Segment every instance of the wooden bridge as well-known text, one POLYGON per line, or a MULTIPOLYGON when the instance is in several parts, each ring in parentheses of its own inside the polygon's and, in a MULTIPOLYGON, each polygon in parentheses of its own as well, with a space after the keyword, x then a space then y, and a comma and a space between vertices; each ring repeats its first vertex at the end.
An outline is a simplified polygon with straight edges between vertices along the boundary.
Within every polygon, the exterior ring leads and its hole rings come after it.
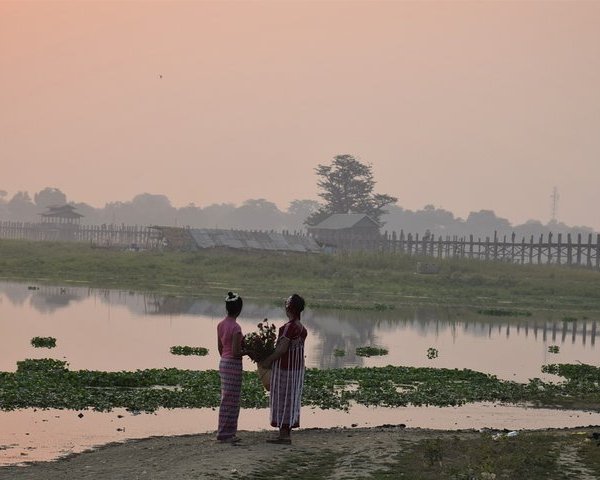
POLYGON ((580 233, 574 239, 572 235, 541 235, 536 239, 533 235, 528 238, 522 237, 518 239, 515 233, 500 238, 495 231, 493 237, 482 238, 450 236, 436 238, 432 235, 406 234, 402 231, 398 233, 386 233, 379 238, 371 238, 367 239, 356 236, 341 235, 336 238, 335 250, 344 251, 376 251, 437 258, 465 258, 523 264, 546 264, 569 265, 600 269, 600 234, 590 234, 584 239, 580 233))

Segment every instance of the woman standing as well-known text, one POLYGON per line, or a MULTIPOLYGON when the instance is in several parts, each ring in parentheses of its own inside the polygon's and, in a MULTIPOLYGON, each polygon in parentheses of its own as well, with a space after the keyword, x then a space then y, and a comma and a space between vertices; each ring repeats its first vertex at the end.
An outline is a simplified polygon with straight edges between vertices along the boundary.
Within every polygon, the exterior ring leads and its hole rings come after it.
POLYGON ((280 328, 275 352, 261 363, 266 368, 272 367, 270 385, 270 416, 271 426, 279 428, 279 435, 275 438, 266 441, 271 443, 291 444, 291 429, 299 427, 301 400, 304 378, 305 363, 304 358, 304 347, 307 331, 301 322, 301 314, 305 306, 305 301, 301 296, 294 294, 286 300, 285 306, 288 322, 280 328))
POLYGON ((243 302, 241 297, 235 293, 229 291, 225 301, 227 316, 217 325, 218 349, 220 355, 219 372, 221 383, 221 399, 219 413, 219 420, 217 436, 217 440, 226 443, 235 443, 240 440, 236 437, 240 405, 242 378, 242 331, 237 319, 242 310, 243 302))

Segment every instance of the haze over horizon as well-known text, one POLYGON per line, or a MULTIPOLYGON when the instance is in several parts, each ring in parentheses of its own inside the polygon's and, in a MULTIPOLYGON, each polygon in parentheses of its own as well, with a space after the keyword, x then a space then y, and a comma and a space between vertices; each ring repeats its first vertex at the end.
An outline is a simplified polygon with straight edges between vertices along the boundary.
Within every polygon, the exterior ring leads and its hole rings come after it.
POLYGON ((571 225, 588 225, 599 231, 600 167, 600 2, 256 2, 125 3, 87 2, 0 2, 0 188, 12 194, 25 189, 31 194, 48 186, 60 188, 72 200, 100 207, 110 201, 128 201, 141 192, 164 194, 177 206, 240 203, 251 198, 265 198, 285 208, 292 199, 317 198, 315 165, 330 162, 335 154, 348 153, 373 164, 378 191, 396 196, 400 206, 415 210, 432 203, 464 218, 473 210, 489 209, 517 224, 530 219, 550 220, 552 187, 557 186, 561 196, 557 219, 571 225))

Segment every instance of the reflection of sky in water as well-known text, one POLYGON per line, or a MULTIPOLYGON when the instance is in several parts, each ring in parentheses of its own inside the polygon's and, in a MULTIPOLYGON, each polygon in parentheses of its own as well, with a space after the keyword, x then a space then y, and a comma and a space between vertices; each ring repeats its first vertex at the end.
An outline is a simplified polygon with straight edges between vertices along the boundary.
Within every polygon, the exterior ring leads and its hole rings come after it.
MULTIPOLYGON (((82 287, 39 286, 39 290, 30 290, 27 284, 0 282, 0 370, 14 370, 17 359, 42 357, 67 358, 72 368, 111 370, 171 367, 196 369, 217 368, 215 329, 224 312, 223 304, 213 299, 166 296, 82 287), (205 346, 212 352, 206 357, 177 357, 168 353, 171 345, 205 346), (38 336, 56 336, 58 347, 52 350, 31 348, 30 338, 38 336)), ((525 380, 540 375, 540 368, 544 363, 575 362, 598 364, 595 341, 598 316, 591 312, 588 319, 563 323, 561 313, 547 312, 524 318, 485 317, 470 309, 418 306, 383 312, 312 310, 305 312, 303 320, 309 332, 307 347, 307 366, 326 368, 358 365, 363 366, 403 365, 474 369, 495 374, 503 378, 525 380), (383 357, 361 358, 353 354, 357 346, 378 345, 389 349, 389 354, 383 357), (426 352, 429 347, 437 348, 440 356, 434 360, 427 359, 426 352), (548 345, 559 345, 560 354, 548 353, 548 345), (334 349, 345 349, 346 356, 334 357, 334 349)), ((257 321, 268 318, 280 326, 284 321, 283 309, 277 305, 252 303, 247 301, 240 322, 245 332, 255 330, 257 321)), ((245 369, 254 369, 253 364, 246 359, 245 369)))
MULTIPOLYGON (((86 411, 81 419, 76 411, 28 409, 1 413, 3 427, 0 431, 0 445, 5 445, 7 449, 0 449, 0 466, 28 461, 49 460, 65 454, 80 452, 90 447, 116 441, 154 436, 176 435, 215 432, 218 412, 208 409, 161 409, 155 414, 133 415, 121 408, 107 413, 86 411)), ((423 407, 383 408, 353 407, 350 411, 301 409, 301 428, 326 428, 340 426, 372 427, 384 424, 405 424, 408 428, 459 429, 471 429, 491 428, 508 430, 576 427, 600 423, 600 413, 544 409, 529 409, 513 406, 489 404, 471 404, 459 407, 423 407)), ((239 421, 240 437, 245 440, 244 430, 268 430, 268 411, 264 409, 241 409, 239 421)))

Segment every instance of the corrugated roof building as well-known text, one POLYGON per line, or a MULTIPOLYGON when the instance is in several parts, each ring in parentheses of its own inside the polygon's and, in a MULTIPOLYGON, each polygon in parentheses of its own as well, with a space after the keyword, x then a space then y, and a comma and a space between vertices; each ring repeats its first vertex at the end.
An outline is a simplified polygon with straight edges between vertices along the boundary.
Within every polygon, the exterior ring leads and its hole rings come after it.
POLYGON ((318 243, 325 246, 338 247, 352 243, 374 240, 380 238, 380 227, 378 223, 366 214, 352 213, 346 214, 333 214, 318 224, 308 228, 309 233, 313 236, 318 243))

